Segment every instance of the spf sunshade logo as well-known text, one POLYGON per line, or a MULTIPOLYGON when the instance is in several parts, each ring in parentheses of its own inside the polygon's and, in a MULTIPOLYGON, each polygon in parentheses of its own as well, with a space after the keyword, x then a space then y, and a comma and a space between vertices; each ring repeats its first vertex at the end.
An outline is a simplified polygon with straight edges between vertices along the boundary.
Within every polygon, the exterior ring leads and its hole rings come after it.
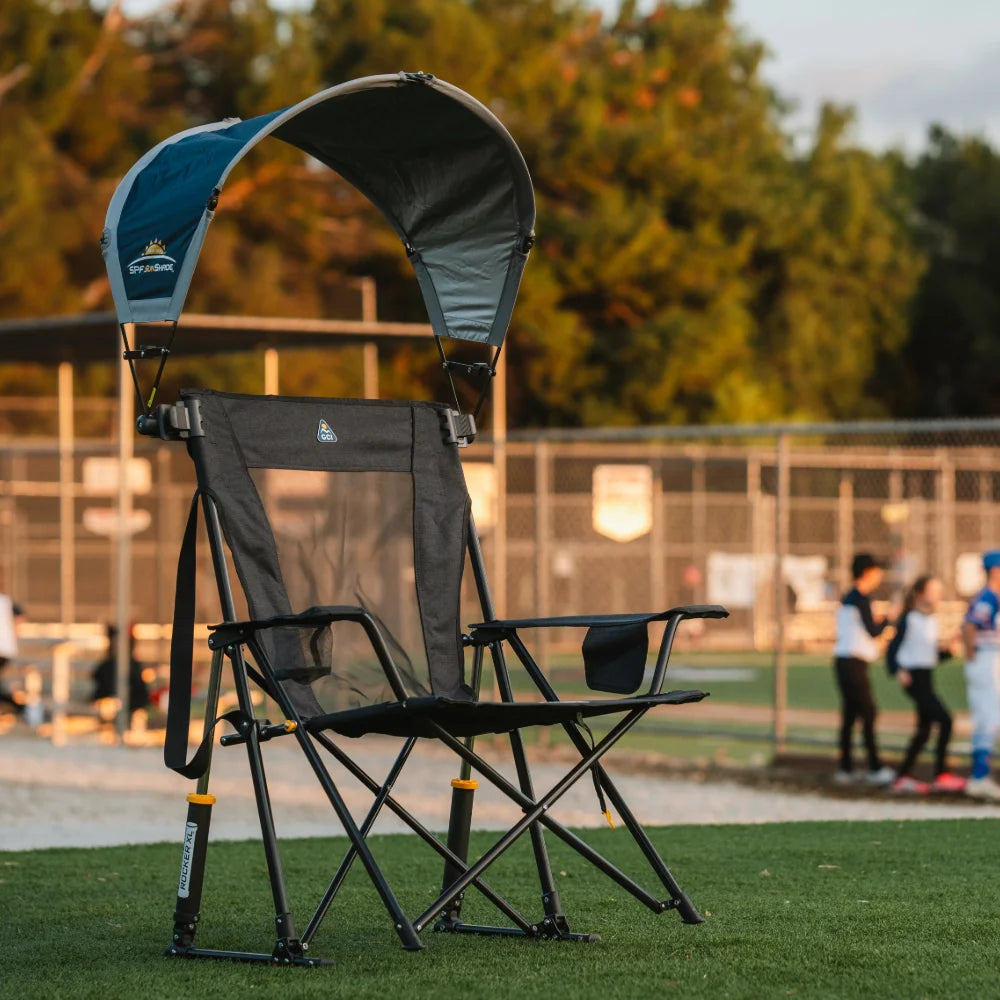
POLYGON ((157 238, 149 242, 138 257, 128 264, 128 271, 130 275, 135 275, 175 271, 176 260, 166 254, 166 245, 157 238))
POLYGON ((317 432, 317 440, 322 443, 336 443, 338 440, 337 436, 325 419, 320 419, 317 432))

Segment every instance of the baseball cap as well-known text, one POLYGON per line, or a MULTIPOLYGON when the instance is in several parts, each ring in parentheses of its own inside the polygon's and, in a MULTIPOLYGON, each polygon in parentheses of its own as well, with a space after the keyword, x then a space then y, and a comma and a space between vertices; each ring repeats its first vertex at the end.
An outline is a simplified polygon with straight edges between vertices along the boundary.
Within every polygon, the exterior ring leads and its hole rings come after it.
POLYGON ((1000 549, 992 549, 983 553, 983 564, 984 570, 988 571, 993 568, 1000 566, 1000 549))
MULTIPOLYGON (((877 559, 869 553, 859 553, 854 556, 851 566, 852 577, 857 580, 863 573, 872 568, 885 568, 885 563, 877 559)), ((998 560, 997 565, 1000 565, 1000 549, 996 553, 998 560)))

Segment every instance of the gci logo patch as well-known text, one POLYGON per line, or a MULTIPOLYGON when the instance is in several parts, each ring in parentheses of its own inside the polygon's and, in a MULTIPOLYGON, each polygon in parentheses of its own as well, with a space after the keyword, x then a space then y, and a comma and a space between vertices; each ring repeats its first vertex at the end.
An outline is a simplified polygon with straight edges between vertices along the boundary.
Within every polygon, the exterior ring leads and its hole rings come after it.
POLYGON ((320 419, 317 434, 317 440, 322 443, 336 443, 338 440, 337 436, 325 419, 320 419))

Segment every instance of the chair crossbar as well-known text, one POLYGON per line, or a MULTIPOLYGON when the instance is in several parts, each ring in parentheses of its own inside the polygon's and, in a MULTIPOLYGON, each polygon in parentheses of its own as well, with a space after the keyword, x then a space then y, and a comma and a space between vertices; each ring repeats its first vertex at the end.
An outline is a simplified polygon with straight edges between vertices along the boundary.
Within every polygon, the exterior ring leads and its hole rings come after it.
MULTIPOLYGON (((360 830, 365 837, 382 807, 387 807, 431 848, 458 870, 463 872, 470 866, 453 852, 390 794, 391 783, 402 769, 399 756, 385 782, 381 785, 326 735, 319 732, 312 737, 319 743, 354 777, 377 796, 360 830)), ((531 923, 505 899, 480 878, 471 882, 496 908, 516 924, 519 932, 531 932, 531 923)), ((318 908, 302 936, 304 943, 311 940, 339 888, 339 880, 335 877, 321 905, 326 904, 322 911, 318 908)), ((351 858, 356 857, 356 850, 353 843, 341 867, 351 858)), ((410 738, 406 744, 414 743, 417 738, 410 738)), ((410 750, 404 748, 407 758, 410 750)))
POLYGON ((585 842, 547 814, 547 810, 559 799, 646 713, 638 709, 629 713, 577 764, 544 795, 535 801, 519 790, 484 760, 441 727, 437 727, 439 739, 465 760, 496 787, 525 810, 525 815, 515 824, 414 921, 414 928, 418 931, 434 916, 449 905, 470 882, 484 871, 501 855, 534 823, 540 822, 612 879, 655 912, 661 912, 670 905, 653 896, 599 854, 585 842))
MULTIPOLYGON (((704 922, 704 918, 694 906, 679 885, 617 787, 601 763, 594 763, 593 769, 601 786, 650 865, 674 900, 679 900, 678 908, 685 923, 696 924, 704 922)), ((545 675, 518 635, 514 633, 508 640, 515 654, 544 698, 548 700, 557 700, 558 696, 545 675)), ((576 722, 564 723, 561 726, 580 754, 585 755, 590 749, 590 745, 576 722)))

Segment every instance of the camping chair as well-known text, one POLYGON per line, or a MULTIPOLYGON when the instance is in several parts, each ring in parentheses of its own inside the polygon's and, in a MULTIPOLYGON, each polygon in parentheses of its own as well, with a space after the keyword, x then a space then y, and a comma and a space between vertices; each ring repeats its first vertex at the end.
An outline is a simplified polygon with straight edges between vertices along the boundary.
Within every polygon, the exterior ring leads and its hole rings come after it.
POLYGON ((354 861, 358 859, 378 892, 405 949, 420 949, 423 930, 503 934, 558 940, 593 940, 597 936, 571 932, 550 868, 544 832, 549 831, 655 913, 676 909, 687 924, 702 921, 602 765, 603 756, 652 708, 700 701, 703 691, 661 692, 676 628, 684 619, 726 617, 721 606, 681 607, 660 613, 496 620, 458 453, 475 430, 471 419, 439 404, 246 396, 188 389, 177 404, 158 407, 160 436, 185 440, 196 470, 198 484, 180 554, 171 658, 171 686, 165 754, 168 766, 200 782, 190 801, 170 954, 314 966, 325 962, 306 952, 354 861), (271 954, 209 950, 195 946, 212 801, 207 782, 223 659, 230 661, 239 707, 221 717, 233 727, 219 743, 245 746, 257 804, 275 913, 277 940, 271 954), (287 737, 297 742, 351 844, 302 933, 292 919, 262 755, 262 744, 287 737), (414 917, 404 913, 367 841, 380 810, 390 809, 444 860, 443 885, 435 900, 414 917), (666 892, 647 890, 550 815, 550 808, 584 776, 592 777, 599 800, 609 799, 666 892), (224 621, 211 629, 212 666, 204 740, 187 762, 199 505, 204 517, 224 621), (437 837, 393 795, 417 739, 436 739, 460 757, 446 841, 437 837), (524 630, 564 626, 588 628, 582 651, 588 685, 615 698, 561 701, 522 640, 524 630), (529 833, 541 891, 541 914, 526 917, 484 879, 488 868, 525 832, 529 833), (476 772, 524 810, 521 818, 472 864, 467 859, 476 772), (580 756, 552 788, 540 795, 534 789, 520 730, 535 726, 562 726, 580 756), (369 734, 400 737, 402 747, 384 780, 369 776, 339 738, 369 734), (360 821, 352 815, 327 765, 333 759, 373 793, 372 807, 360 821), (517 780, 509 780, 475 751, 475 736, 507 733, 517 780), (473 886, 509 921, 503 926, 472 925, 462 920, 463 896, 473 886), (469 564, 482 620, 463 633, 460 626, 461 579, 469 564), (542 700, 516 700, 504 647, 514 653, 542 700), (648 624, 664 622, 663 636, 645 693, 648 624), (500 701, 479 698, 486 653, 491 659, 500 701), (253 688, 272 699, 283 717, 273 722, 256 716, 253 688), (584 719, 609 713, 621 718, 595 743, 584 719))

